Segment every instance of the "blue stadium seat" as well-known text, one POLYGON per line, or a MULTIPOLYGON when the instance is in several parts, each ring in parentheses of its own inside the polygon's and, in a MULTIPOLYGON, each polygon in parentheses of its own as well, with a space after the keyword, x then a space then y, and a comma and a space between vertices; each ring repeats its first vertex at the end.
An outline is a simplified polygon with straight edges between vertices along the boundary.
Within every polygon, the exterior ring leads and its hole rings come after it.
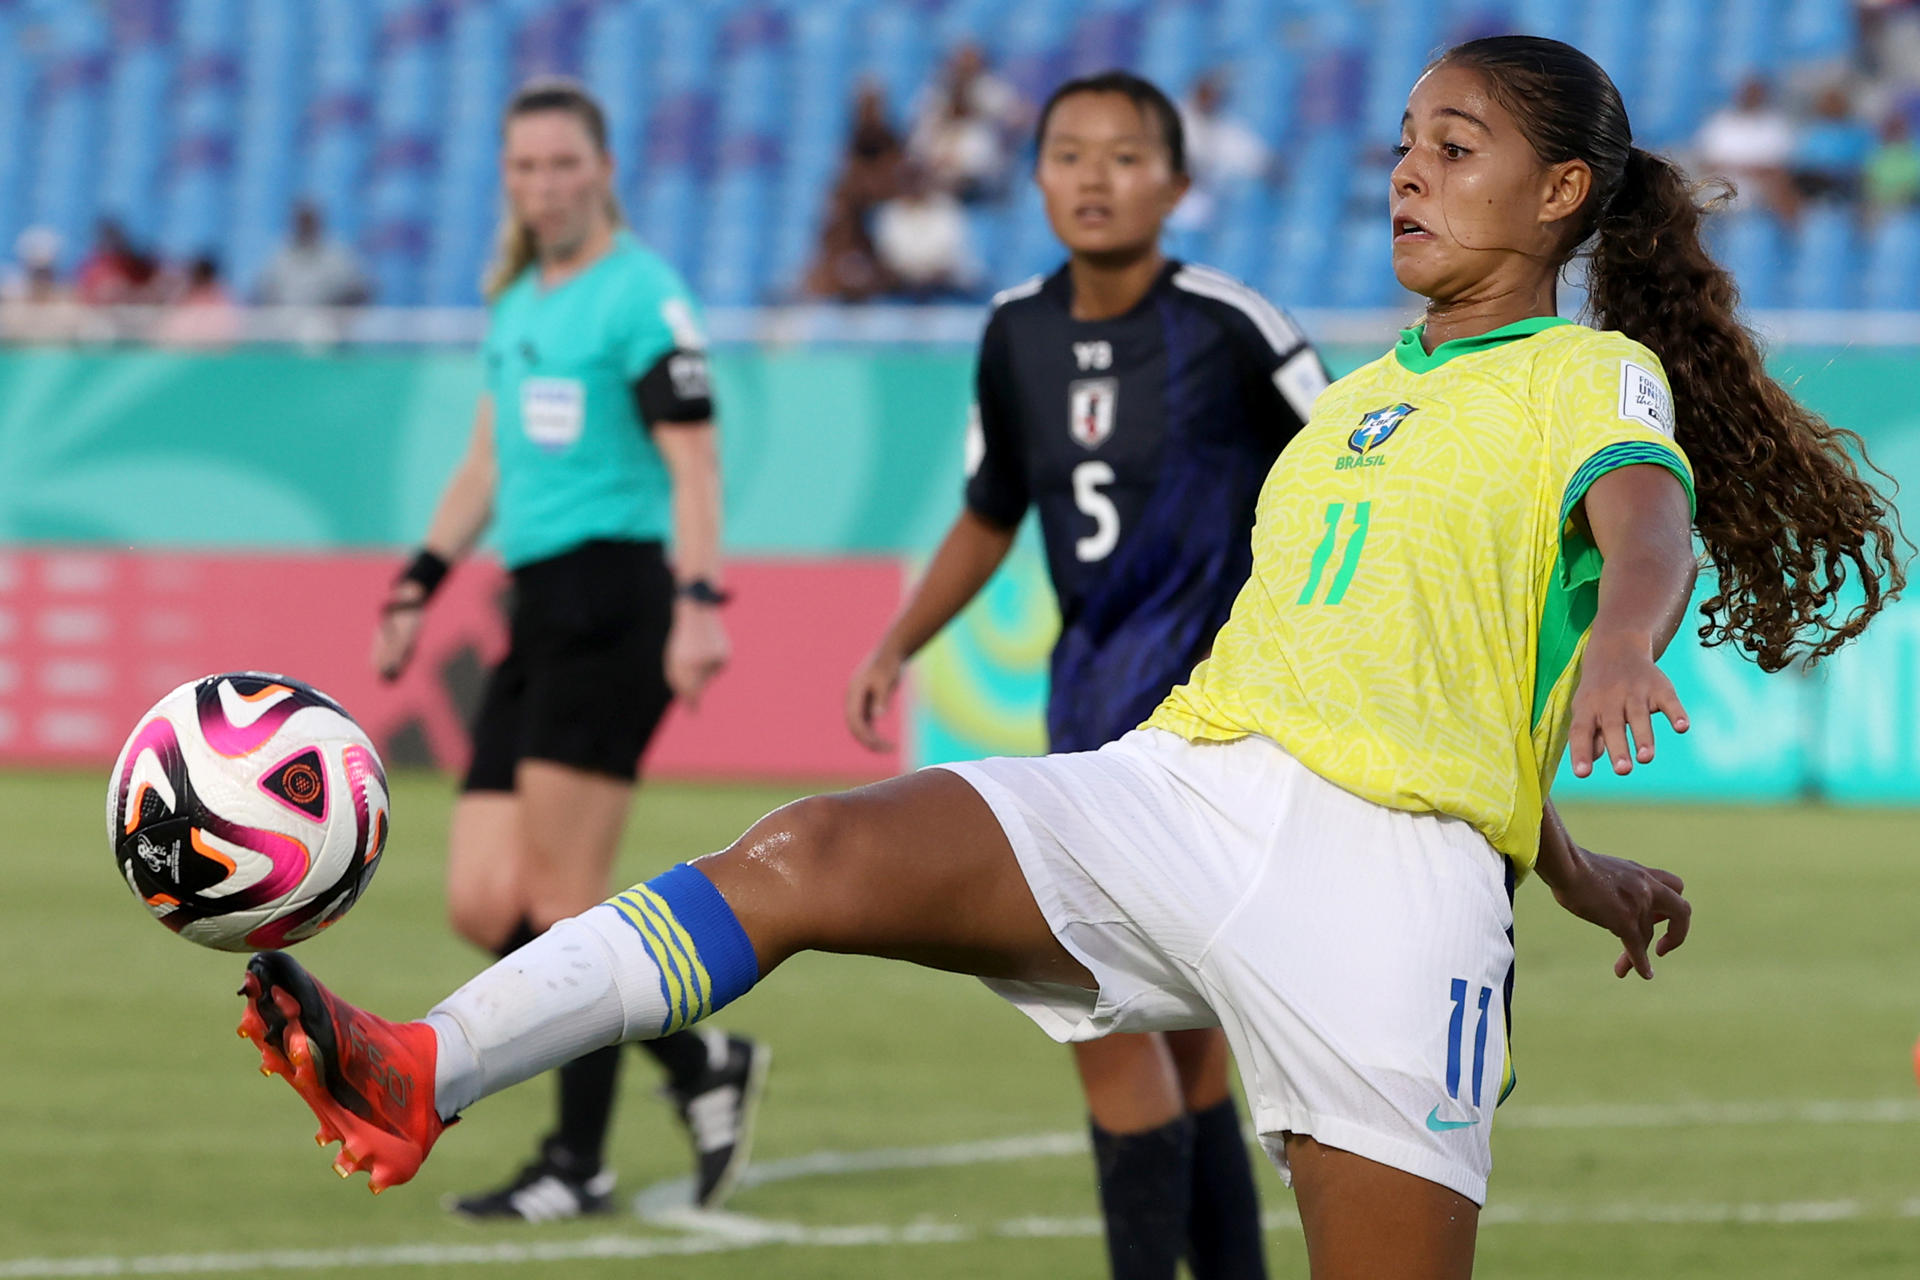
POLYGON ((1743 0, 1720 8, 1712 45, 1712 77, 1721 97, 1725 98, 1748 76, 1758 74, 1774 78, 1784 62, 1784 46, 1780 36, 1786 0, 1743 0))
POLYGON ((1670 50, 1650 48, 1647 38, 1648 18, 1646 0, 1606 0, 1585 7, 1584 21, 1579 25, 1574 43, 1603 67, 1615 82, 1631 112, 1640 97, 1648 77, 1650 62, 1672 58, 1670 50))
POLYGON ((15 241, 27 224, 27 176, 34 162, 33 147, 39 133, 33 115, 36 68, 20 37, 21 15, 0 6, 0 138, 10 139, 10 145, 0 148, 0 253, 11 258, 15 241))
POLYGON ((1340 229, 1332 271, 1331 298, 1334 305, 1345 308, 1373 309, 1388 306, 1401 292, 1393 275, 1390 227, 1386 216, 1349 216, 1340 229))
POLYGON ((765 238, 760 234, 772 212, 768 178, 758 166, 745 166, 722 173, 714 185, 709 226, 693 287, 709 306, 745 306, 761 301, 760 292, 765 283, 765 238))
POLYGON ((1139 69, 1141 74, 1161 87, 1178 101, 1185 95, 1199 75, 1211 68, 1213 51, 1201 5, 1192 0, 1159 0, 1145 16, 1140 37, 1139 69))
POLYGON ((1644 44, 1645 74, 1638 97, 1627 100, 1637 139, 1647 146, 1667 150, 1690 141, 1709 112, 1721 103, 1711 79, 1700 70, 1709 64, 1713 34, 1711 13, 1699 0, 1653 0, 1648 12, 1644 44))
MULTIPOLYGON (((421 281, 424 302, 434 306, 472 305, 480 301, 479 283, 500 206, 498 166, 500 108, 511 91, 511 27, 506 14, 493 5, 462 6, 450 16, 446 33, 447 91, 438 146, 439 164, 430 199, 432 237, 421 281)), ((637 169, 630 158, 638 154, 643 123, 624 122, 629 133, 616 136, 617 180, 624 196, 637 169)))
POLYGON ((1201 252, 1202 260, 1242 280, 1258 280, 1265 269, 1273 219, 1273 193, 1265 183, 1244 181, 1218 194, 1211 240, 1201 252))
POLYGON ((1885 310, 1920 311, 1920 210, 1906 209, 1883 219, 1871 232, 1864 274, 1866 286, 1864 300, 1868 307, 1885 310))
POLYGON ((1828 0, 1789 0, 1788 11, 1782 29, 1785 39, 1785 56, 1792 61, 1821 63, 1842 60, 1849 57, 1859 42, 1857 6, 1828 0))
POLYGON ((231 191, 238 151, 238 103, 244 52, 241 46, 242 17, 236 0, 188 0, 179 13, 177 77, 170 94, 163 91, 160 97, 173 99, 173 138, 155 162, 161 170, 153 179, 164 191, 157 242, 163 252, 175 257, 220 245, 230 221, 231 191))
POLYGON ((283 238, 300 177, 299 156, 311 62, 305 19, 306 5, 297 0, 248 0, 240 43, 242 52, 237 127, 237 155, 231 187, 233 219, 229 242, 229 277, 243 295, 252 296, 258 275, 283 238))
POLYGON ((1254 282, 1271 298, 1286 308, 1310 309, 1330 305, 1330 265, 1333 254, 1334 224, 1314 210, 1297 206, 1282 213, 1277 230, 1264 248, 1270 255, 1264 273, 1254 282))
POLYGON ((1857 306, 1859 278, 1858 254, 1860 238, 1858 215, 1853 209, 1830 204, 1813 205, 1802 213, 1796 238, 1795 257, 1788 284, 1788 305, 1802 309, 1831 310, 1857 306))
POLYGON ((1737 211, 1712 226, 1711 234, 1714 250, 1722 264, 1733 274, 1741 289, 1743 307, 1748 310, 1778 307, 1785 303, 1785 288, 1781 266, 1786 254, 1786 235, 1778 220, 1770 213, 1755 207, 1737 211))
MULTIPOLYGON (((161 181, 169 166, 171 105, 177 47, 151 26, 132 24, 120 28, 107 74, 100 199, 104 208, 114 211, 138 242, 153 244, 161 233, 161 181)), ((178 254, 186 246, 162 245, 178 254)))
POLYGON ((43 12, 47 50, 41 71, 39 141, 29 188, 29 221, 50 226, 62 235, 70 262, 77 260, 91 241, 100 192, 95 180, 103 126, 103 85, 109 45, 103 15, 89 6, 70 6, 43 12))
MULTIPOLYGON (((1206 71, 1226 74, 1232 110, 1276 146, 1284 187, 1226 192, 1210 230, 1173 237, 1169 245, 1284 291, 1296 304, 1374 305, 1386 288, 1374 225, 1382 184, 1377 149, 1392 140, 1409 82, 1444 43, 1505 26, 1570 39, 1596 56, 1622 87, 1643 145, 1681 147, 1746 73, 1807 77, 1853 56, 1859 19, 1841 0, 1200 0, 488 0, 0 0, 0 183, 0 253, 29 221, 50 223, 65 236, 68 264, 84 253, 97 212, 116 212, 173 258, 214 247, 243 293, 281 241, 296 197, 317 197, 335 233, 370 256, 389 302, 471 303, 498 211, 497 134, 500 106, 521 77, 546 70, 580 75, 606 106, 620 197, 643 237, 725 302, 783 296, 805 266, 843 153, 854 90, 862 74, 881 82, 899 128, 956 43, 979 42, 996 70, 1037 101, 1065 75, 1117 63, 1136 66, 1178 98, 1206 71)), ((1752 306, 1908 305, 1915 233, 1904 217, 1853 240, 1819 210, 1793 236, 1752 210, 1715 233, 1752 306)), ((1018 183, 1011 201, 974 212, 980 256, 1000 284, 1058 263, 1059 251, 1030 191, 1018 183)))
POLYGON ((313 81, 305 112, 306 149, 303 188, 324 206, 329 223, 343 240, 358 242, 366 214, 365 201, 357 197, 365 189, 371 149, 375 51, 377 28, 371 4, 343 0, 312 11, 317 20, 312 31, 313 81))

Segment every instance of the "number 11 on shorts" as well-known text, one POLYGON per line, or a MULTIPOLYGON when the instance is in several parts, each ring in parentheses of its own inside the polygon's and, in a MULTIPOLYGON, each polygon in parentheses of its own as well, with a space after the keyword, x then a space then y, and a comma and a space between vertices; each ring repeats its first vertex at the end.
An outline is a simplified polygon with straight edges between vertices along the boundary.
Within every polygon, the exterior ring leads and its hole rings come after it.
MULTIPOLYGON (((1447 1074, 1447 1089, 1450 1096, 1459 1101, 1465 1019, 1467 1010, 1469 985, 1468 980, 1456 978, 1451 983, 1452 1008, 1449 1027, 1447 1074)), ((1492 987, 1480 986, 1477 998, 1477 1024, 1474 1036, 1471 1082, 1471 1106, 1481 1106, 1490 1001, 1493 993, 1492 987)))

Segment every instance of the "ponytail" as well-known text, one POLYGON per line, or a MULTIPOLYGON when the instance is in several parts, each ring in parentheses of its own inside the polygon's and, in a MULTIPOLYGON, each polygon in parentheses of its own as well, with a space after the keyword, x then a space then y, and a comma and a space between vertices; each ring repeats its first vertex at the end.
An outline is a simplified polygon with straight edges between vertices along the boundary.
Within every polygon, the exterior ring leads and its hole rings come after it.
POLYGON ((1565 43, 1533 36, 1494 36, 1456 45, 1437 61, 1477 70, 1547 165, 1581 160, 1593 175, 1588 201, 1562 247, 1565 258, 1589 240, 1589 315, 1597 327, 1617 330, 1653 350, 1666 369, 1674 393, 1676 437, 1696 472, 1697 528, 1717 577, 1717 592, 1702 605, 1701 640, 1709 646, 1734 642, 1766 672, 1824 658, 1860 632, 1906 585, 1898 517, 1860 471, 1870 465, 1858 435, 1832 426, 1799 404, 1767 374, 1754 337, 1736 318, 1737 288, 1701 244, 1700 223, 1722 192, 1694 187, 1671 162, 1632 145, 1632 129, 1617 88, 1595 61, 1565 43), (1838 600, 1850 577, 1857 579, 1862 601, 1842 618, 1838 600))
POLYGON ((1777 671, 1802 658, 1811 665, 1854 637, 1905 586, 1898 521, 1885 498, 1860 475, 1867 453, 1857 433, 1832 426, 1793 399, 1766 371, 1754 336, 1736 319, 1737 289, 1730 275, 1711 258, 1701 240, 1701 219, 1731 193, 1724 184, 1695 188, 1672 162, 1636 147, 1629 150, 1618 185, 1600 207, 1589 255, 1589 313, 1597 327, 1617 330, 1650 348, 1662 361, 1674 392, 1676 437, 1695 468, 1698 531, 1717 575, 1717 592, 1701 606, 1703 644, 1735 643, 1765 671, 1777 671), (1861 603, 1837 617, 1841 591, 1851 576, 1859 582, 1861 603))

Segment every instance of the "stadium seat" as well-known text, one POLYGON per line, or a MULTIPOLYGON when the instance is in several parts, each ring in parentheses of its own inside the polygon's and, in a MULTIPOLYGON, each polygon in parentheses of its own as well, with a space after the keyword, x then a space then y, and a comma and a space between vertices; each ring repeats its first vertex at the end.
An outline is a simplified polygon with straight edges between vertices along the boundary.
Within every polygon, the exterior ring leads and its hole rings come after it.
POLYGON ((1870 235, 1864 272, 1865 287, 1864 304, 1869 307, 1884 310, 1920 311, 1920 210, 1908 209, 1882 219, 1870 235))
POLYGON ((101 194, 96 178, 103 128, 103 71, 107 60, 108 40, 103 15, 89 6, 73 6, 40 12, 48 45, 41 70, 38 141, 29 190, 29 222, 50 226, 64 237, 69 262, 77 261, 90 241, 101 194))
POLYGON ((1831 204, 1817 204, 1803 211, 1797 231, 1794 262, 1789 277, 1787 304, 1797 309, 1832 310, 1857 306, 1859 278, 1858 250, 1860 233, 1858 214, 1854 209, 1831 204))
POLYGON ((1393 275, 1392 248, 1389 221, 1384 214, 1350 216, 1342 225, 1336 242, 1337 248, 1332 266, 1330 296, 1333 305, 1344 308, 1371 309, 1385 307, 1401 292, 1393 275))
POLYGON ((1784 305, 1785 291, 1781 267, 1786 251, 1786 236, 1778 220, 1768 212, 1754 207, 1737 211, 1712 228, 1711 236, 1718 258, 1735 277, 1741 289, 1743 307, 1750 310, 1784 305))
POLYGON ((27 223, 26 197, 27 175, 33 160, 32 145, 36 132, 31 112, 35 68, 20 39, 20 16, 0 7, 0 136, 15 140, 17 145, 0 147, 0 252, 11 258, 14 242, 27 223))
MULTIPOLYGON (((952 48, 965 39, 981 44, 996 72, 1037 101, 1066 75, 1118 64, 1137 67, 1179 99, 1208 71, 1227 76, 1230 110, 1273 144, 1283 170, 1280 189, 1227 192, 1209 231, 1172 237, 1169 245, 1286 291, 1295 304, 1370 305, 1383 286, 1369 224, 1381 187, 1378 149, 1392 140, 1408 85, 1437 48, 1500 27, 1572 39, 1608 67, 1625 94, 1643 145, 1681 148, 1747 73, 1806 78, 1846 63, 1860 40, 1855 8, 1838 0, 1486 0, 726 0, 121 0, 113 5, 0 0, 0 134, 15 144, 0 151, 0 253, 28 223, 49 223, 64 236, 67 266, 84 254, 97 214, 112 211, 173 259, 212 248, 243 293, 283 238, 294 199, 312 194, 335 233, 370 256, 387 301, 470 304, 498 210, 497 131, 501 103, 526 75, 553 70, 579 76, 606 106, 619 195, 641 234, 715 293, 739 302, 785 296, 806 264, 841 156, 855 89, 863 75, 879 81, 901 131, 952 48)), ((1911 224, 1899 217, 1852 241, 1822 214, 1790 236, 1765 215, 1745 213, 1717 233, 1750 304, 1910 306, 1911 224)), ((1032 196, 1018 184, 1011 200, 974 211, 980 257, 1000 284, 1055 264, 1059 252, 1032 196)))

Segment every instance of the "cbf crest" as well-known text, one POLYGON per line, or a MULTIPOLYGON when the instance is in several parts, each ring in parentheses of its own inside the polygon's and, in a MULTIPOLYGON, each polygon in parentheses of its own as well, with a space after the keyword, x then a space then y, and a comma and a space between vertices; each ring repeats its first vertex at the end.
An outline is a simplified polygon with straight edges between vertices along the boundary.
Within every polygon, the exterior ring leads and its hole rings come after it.
POLYGON ((1417 408, 1405 402, 1374 410, 1363 415, 1348 441, 1349 448, 1355 453, 1364 456, 1383 445, 1393 436, 1407 416, 1417 408))
POLYGON ((1070 383, 1070 410, 1069 431, 1075 441, 1089 450, 1097 448, 1111 436, 1115 422, 1118 382, 1115 378, 1078 379, 1070 383))

